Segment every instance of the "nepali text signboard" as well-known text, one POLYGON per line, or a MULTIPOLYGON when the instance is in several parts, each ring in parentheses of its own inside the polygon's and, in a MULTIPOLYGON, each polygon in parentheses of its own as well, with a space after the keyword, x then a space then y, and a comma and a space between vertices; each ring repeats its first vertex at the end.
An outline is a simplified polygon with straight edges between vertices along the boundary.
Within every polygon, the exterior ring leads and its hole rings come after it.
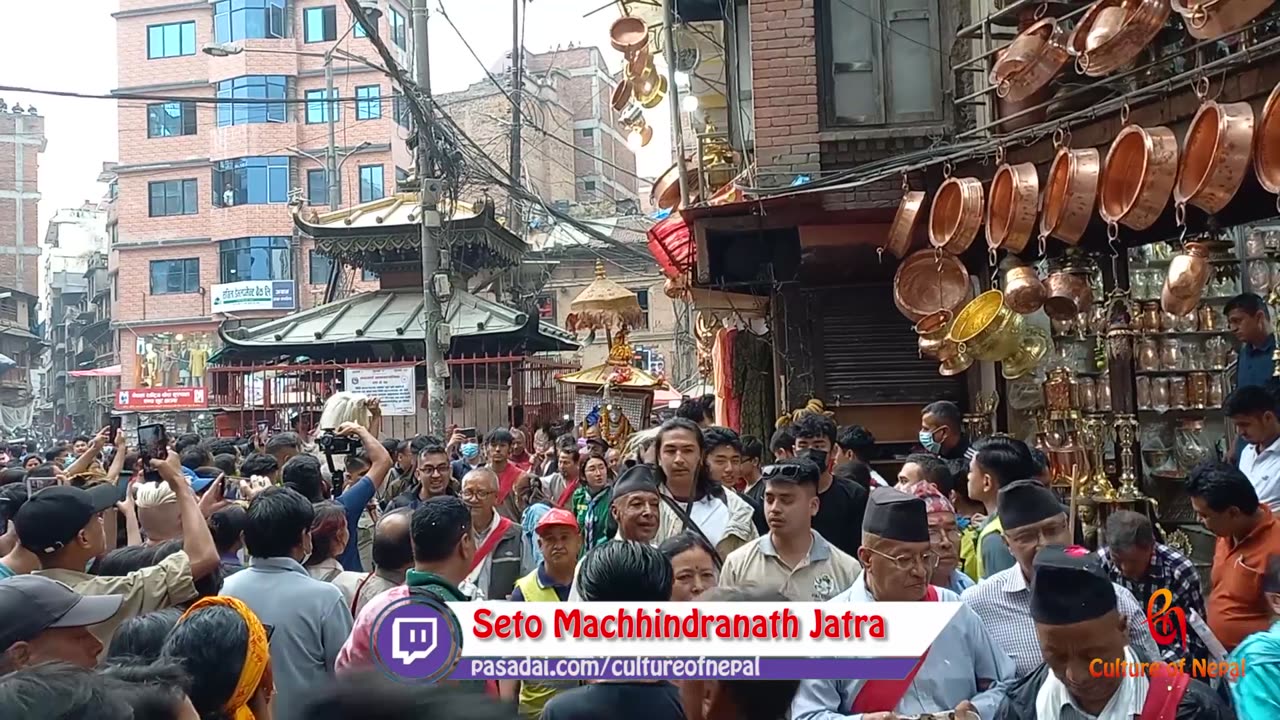
POLYGON ((345 368, 345 389, 349 392, 362 394, 379 399, 383 414, 389 416, 412 416, 416 414, 414 399, 415 395, 414 365, 391 366, 358 368, 345 368))
POLYGON ((193 388, 141 388, 118 390, 115 405, 116 410, 141 412, 204 409, 208 407, 206 389, 202 387, 193 388))
POLYGON ((295 282, 291 280, 272 280, 268 281, 250 281, 211 285, 211 307, 213 313, 224 313, 253 310, 296 310, 295 282))

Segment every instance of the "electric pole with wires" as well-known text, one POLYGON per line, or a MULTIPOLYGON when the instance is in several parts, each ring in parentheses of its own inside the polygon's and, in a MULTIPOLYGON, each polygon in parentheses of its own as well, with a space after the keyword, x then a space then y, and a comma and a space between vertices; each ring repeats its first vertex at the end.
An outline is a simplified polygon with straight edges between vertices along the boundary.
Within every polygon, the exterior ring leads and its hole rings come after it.
MULTIPOLYGON (((521 187, 522 167, 522 110, 524 59, 523 36, 523 10, 526 0, 512 0, 511 94, 512 118, 509 155, 511 183, 517 188, 521 187)), ((508 193, 507 218, 508 230, 519 235, 523 229, 519 213, 519 207, 514 193, 508 193)))

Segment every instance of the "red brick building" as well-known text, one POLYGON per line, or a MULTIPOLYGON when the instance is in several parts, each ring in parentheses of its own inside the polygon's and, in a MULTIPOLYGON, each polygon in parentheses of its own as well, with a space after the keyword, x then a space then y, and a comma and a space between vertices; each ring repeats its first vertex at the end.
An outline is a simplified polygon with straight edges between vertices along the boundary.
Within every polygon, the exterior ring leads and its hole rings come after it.
POLYGON ((44 118, 36 114, 35 108, 9 107, 0 100, 0 286, 37 296, 41 253, 37 206, 40 197, 38 181, 38 155, 45 150, 44 118))
MULTIPOLYGON (((341 56, 332 59, 337 103, 325 103, 325 53, 337 44, 347 53, 377 61, 377 55, 340 0, 221 0, 196 4, 174 0, 120 0, 117 13, 118 92, 176 98, 170 102, 123 100, 118 102, 119 134, 118 194, 111 265, 114 288, 113 326, 118 335, 122 389, 200 386, 208 357, 218 347, 217 326, 226 318, 251 324, 323 302, 331 271, 331 260, 312 252, 311 242, 296 234, 288 203, 295 194, 308 204, 326 206, 327 112, 335 112, 341 207, 393 194, 398 176, 413 164, 405 145, 407 114, 388 77, 341 56)), ((412 67, 409 11, 404 3, 381 2, 380 33, 405 67, 412 67)), ((367 287, 376 287, 376 277, 358 278, 367 287)))

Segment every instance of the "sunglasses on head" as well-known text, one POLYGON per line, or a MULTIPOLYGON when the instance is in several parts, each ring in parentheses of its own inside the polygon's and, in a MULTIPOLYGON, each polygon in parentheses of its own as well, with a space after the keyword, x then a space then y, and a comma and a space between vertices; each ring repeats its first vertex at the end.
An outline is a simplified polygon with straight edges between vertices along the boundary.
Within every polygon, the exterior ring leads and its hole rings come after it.
POLYGON ((769 465, 762 469, 762 478, 777 477, 791 478, 798 477, 802 469, 801 465, 769 465))

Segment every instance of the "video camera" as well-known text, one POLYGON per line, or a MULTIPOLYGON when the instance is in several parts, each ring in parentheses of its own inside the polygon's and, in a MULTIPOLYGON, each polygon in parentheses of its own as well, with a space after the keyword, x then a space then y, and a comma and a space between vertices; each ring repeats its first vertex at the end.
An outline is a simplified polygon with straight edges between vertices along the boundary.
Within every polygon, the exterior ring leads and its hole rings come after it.
POLYGON ((333 456, 337 455, 344 456, 354 455, 362 446, 360 439, 336 435, 333 428, 325 428, 316 440, 316 444, 324 454, 331 473, 336 473, 337 469, 333 462, 333 456))

